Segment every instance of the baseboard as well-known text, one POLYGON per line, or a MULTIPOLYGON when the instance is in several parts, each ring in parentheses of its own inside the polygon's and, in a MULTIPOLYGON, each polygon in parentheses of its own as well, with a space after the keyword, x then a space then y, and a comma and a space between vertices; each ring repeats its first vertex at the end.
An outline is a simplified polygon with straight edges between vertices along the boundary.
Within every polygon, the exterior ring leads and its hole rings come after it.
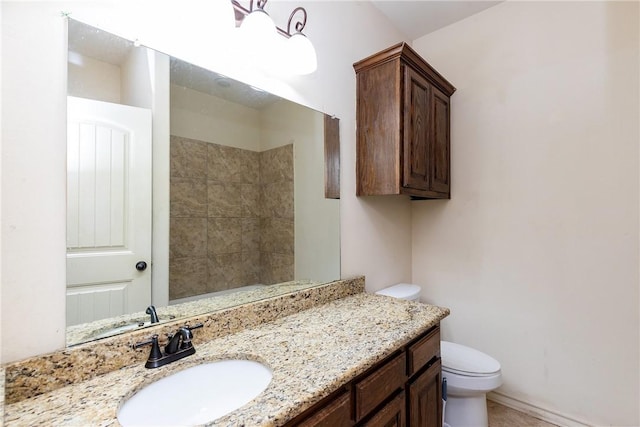
POLYGON ((495 391, 487 394, 487 399, 527 414, 534 417, 558 426, 565 427, 587 427, 591 424, 576 419, 570 416, 546 409, 503 394, 495 391))

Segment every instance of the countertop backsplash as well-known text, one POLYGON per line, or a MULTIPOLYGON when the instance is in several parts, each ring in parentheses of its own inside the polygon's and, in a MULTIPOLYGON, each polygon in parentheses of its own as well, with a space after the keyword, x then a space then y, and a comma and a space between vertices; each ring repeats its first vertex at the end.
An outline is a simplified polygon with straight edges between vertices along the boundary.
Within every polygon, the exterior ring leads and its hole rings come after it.
MULTIPOLYGON (((159 334, 161 346, 166 342, 166 335, 174 332, 178 327, 188 323, 192 325, 203 323, 204 327, 194 331, 194 346, 255 326, 348 296, 364 292, 364 276, 337 281, 289 294, 282 295, 252 303, 162 324, 158 326, 95 341, 54 352, 3 365, 4 401, 7 405, 70 385, 75 384, 136 364, 143 364, 150 352, 147 346, 134 350, 131 345, 148 339, 154 334, 159 334)), ((0 409, 4 413, 4 404, 0 409)))

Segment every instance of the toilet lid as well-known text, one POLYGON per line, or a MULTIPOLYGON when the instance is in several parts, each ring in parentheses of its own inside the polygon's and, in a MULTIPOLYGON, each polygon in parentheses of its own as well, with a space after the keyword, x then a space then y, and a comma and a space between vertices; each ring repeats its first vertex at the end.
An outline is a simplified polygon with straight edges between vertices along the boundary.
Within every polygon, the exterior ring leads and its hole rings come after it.
POLYGON ((494 374, 499 372, 501 368, 499 362, 486 354, 475 349, 451 342, 441 341, 441 355, 443 370, 468 376, 481 376, 494 374))
POLYGON ((400 299, 411 300, 415 300, 419 297, 421 289, 420 286, 413 284, 400 283, 389 287, 385 288, 375 293, 377 294, 389 296, 400 299))

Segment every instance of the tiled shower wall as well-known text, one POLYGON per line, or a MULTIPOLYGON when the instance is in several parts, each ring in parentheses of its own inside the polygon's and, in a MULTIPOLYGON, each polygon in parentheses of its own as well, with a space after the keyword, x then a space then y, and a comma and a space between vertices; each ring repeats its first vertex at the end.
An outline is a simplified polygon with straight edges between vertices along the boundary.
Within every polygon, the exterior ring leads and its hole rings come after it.
POLYGON ((239 149, 171 135, 170 163, 170 277, 169 292, 170 300, 260 283, 269 284, 293 280, 294 272, 293 146, 289 145, 262 152, 239 149))

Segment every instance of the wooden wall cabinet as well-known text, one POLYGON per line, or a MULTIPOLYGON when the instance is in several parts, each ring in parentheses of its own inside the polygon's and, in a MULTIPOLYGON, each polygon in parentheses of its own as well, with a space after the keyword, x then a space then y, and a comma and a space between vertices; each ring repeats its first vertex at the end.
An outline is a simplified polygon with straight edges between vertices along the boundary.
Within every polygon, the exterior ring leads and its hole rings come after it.
POLYGON ((357 82, 357 156, 356 163, 357 185, 356 192, 358 196, 406 194, 418 199, 450 199, 450 98, 456 89, 412 49, 405 43, 400 43, 354 64, 357 82))
POLYGON ((440 331, 437 325, 358 377, 341 387, 332 394, 286 424, 286 427, 436 427, 442 427, 442 380, 440 356, 440 331))

